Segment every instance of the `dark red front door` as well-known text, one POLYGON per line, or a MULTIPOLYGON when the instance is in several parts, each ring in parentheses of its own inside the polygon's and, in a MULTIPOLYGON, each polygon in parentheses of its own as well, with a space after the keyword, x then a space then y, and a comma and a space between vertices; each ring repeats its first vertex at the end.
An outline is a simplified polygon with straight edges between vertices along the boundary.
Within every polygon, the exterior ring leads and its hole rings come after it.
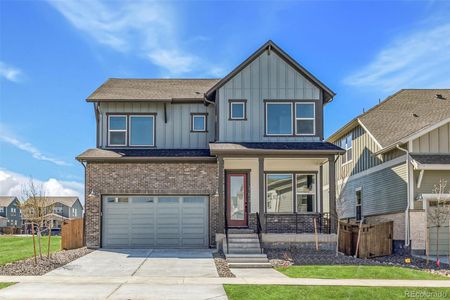
POLYGON ((229 227, 247 227, 247 221, 248 217, 247 212, 247 206, 248 202, 247 195, 247 173, 227 173, 227 219, 229 227))

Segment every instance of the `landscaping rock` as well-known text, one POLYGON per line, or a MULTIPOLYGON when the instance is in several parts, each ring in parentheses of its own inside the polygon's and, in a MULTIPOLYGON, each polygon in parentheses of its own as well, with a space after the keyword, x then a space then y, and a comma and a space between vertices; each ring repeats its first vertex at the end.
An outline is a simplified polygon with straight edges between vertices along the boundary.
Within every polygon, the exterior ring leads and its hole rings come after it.
POLYGON ((43 275, 48 272, 53 270, 70 262, 93 251, 85 248, 81 248, 72 250, 65 250, 51 254, 51 258, 47 258, 46 255, 41 259, 38 256, 37 261, 37 265, 34 264, 34 257, 0 266, 0 275, 18 276, 23 275, 43 275))
POLYGON ((220 277, 226 277, 231 278, 236 276, 231 272, 231 271, 226 260, 224 253, 221 251, 213 253, 214 260, 216 267, 218 273, 220 277))

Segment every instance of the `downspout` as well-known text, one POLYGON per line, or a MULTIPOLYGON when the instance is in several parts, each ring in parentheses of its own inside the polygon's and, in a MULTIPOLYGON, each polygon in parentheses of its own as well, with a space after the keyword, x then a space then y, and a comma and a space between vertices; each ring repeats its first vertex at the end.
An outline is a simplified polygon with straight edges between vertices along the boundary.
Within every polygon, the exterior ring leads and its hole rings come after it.
POLYGON ((413 182, 410 182, 410 154, 408 150, 403 148, 401 148, 397 143, 396 148, 406 153, 406 158, 407 176, 406 180, 407 186, 407 206, 405 212, 405 245, 406 247, 410 247, 410 213, 411 199, 410 186, 413 182))

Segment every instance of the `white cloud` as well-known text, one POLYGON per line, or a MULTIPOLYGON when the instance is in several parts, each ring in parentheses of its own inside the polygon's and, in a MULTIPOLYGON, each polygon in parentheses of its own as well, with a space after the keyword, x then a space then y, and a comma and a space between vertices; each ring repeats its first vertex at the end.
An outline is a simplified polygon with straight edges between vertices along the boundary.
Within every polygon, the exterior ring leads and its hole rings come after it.
POLYGON ((21 141, 15 137, 6 132, 6 130, 2 129, 0 123, 0 141, 1 141, 14 146, 19 149, 31 154, 33 158, 44 161, 47 161, 57 165, 63 166, 67 166, 71 165, 71 164, 59 159, 45 155, 33 145, 27 142, 21 141))
POLYGON ((135 54, 162 68, 171 75, 188 73, 192 71, 208 73, 207 65, 196 55, 183 49, 182 42, 177 35, 177 26, 178 18, 175 11, 168 2, 136 1, 103 1, 98 0, 66 1, 50 1, 51 5, 59 11, 74 27, 83 32, 97 42, 120 52, 135 54))
POLYGON ((0 77, 3 77, 8 80, 13 82, 17 82, 19 81, 21 76, 22 76, 22 71, 19 69, 13 66, 7 64, 1 61, 0 62, 0 77))
MULTIPOLYGON (((82 183, 74 181, 64 181, 53 178, 49 178, 48 180, 44 181, 33 179, 35 184, 42 187, 42 189, 46 196, 78 196, 83 204, 84 202, 84 187, 82 183)), ((30 177, 3 169, 0 168, 0 195, 5 195, 16 196, 20 198, 22 197, 23 189, 30 183, 30 177)))
POLYGON ((377 54, 373 61, 361 69, 345 79, 345 83, 356 86, 378 88, 387 91, 394 91, 403 88, 444 88, 450 86, 450 24, 448 21, 411 33, 406 36, 398 38, 391 43, 377 54))

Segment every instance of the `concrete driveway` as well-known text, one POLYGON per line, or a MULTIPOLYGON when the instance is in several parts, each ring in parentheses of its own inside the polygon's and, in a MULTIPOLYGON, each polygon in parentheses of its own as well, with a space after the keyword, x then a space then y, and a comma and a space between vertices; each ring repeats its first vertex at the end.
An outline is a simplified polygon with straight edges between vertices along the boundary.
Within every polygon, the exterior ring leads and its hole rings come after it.
POLYGON ((46 274, 49 279, 48 283, 22 283, 0 290, 0 299, 227 299, 225 292, 221 284, 202 284, 202 279, 215 278, 219 277, 217 273, 211 251, 203 249, 199 250, 150 249, 114 250, 103 250, 95 251, 68 264, 46 274), (91 278, 91 283, 79 283, 74 279, 71 283, 71 278, 77 279, 81 277, 91 278), (199 278, 198 283, 184 283, 183 277, 199 278), (135 279, 144 279, 153 278, 152 282, 146 283, 135 283, 135 279), (169 278, 176 279, 176 284, 163 282, 169 278), (51 282, 52 278, 59 278, 58 282, 51 282), (160 283, 155 283, 155 279, 160 279, 160 283))

